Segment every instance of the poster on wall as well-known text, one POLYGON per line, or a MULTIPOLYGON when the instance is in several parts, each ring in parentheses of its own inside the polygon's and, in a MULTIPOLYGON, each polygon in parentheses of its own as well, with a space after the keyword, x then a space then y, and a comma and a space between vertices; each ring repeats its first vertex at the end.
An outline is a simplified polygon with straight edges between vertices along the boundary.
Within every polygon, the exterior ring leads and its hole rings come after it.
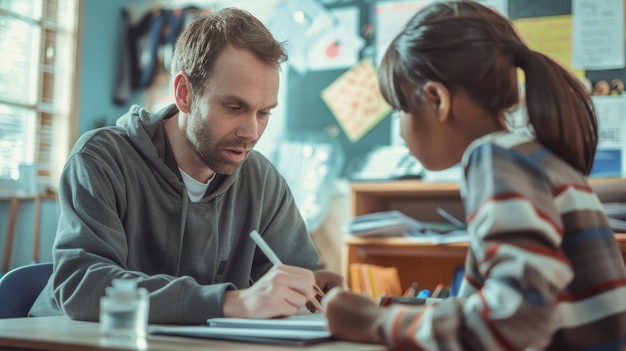
POLYGON ((350 141, 354 143, 358 141, 369 131, 381 121, 391 112, 391 108, 384 100, 379 90, 375 68, 370 60, 363 59, 359 65, 347 71, 322 91, 321 95, 324 101, 332 112, 350 141))

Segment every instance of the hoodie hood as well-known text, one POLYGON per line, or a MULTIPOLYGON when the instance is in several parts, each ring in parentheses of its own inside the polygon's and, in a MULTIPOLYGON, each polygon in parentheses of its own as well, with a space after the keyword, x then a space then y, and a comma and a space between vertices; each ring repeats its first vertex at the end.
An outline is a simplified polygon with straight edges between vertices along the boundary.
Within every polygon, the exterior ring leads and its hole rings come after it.
POLYGON ((123 129, 129 137, 130 141, 140 153, 150 160, 154 164, 162 164, 164 160, 159 156, 164 154, 165 148, 165 133, 162 125, 162 121, 173 116, 179 112, 175 104, 173 104, 155 113, 150 113, 145 109, 136 105, 131 106, 130 110, 116 121, 116 126, 123 129))

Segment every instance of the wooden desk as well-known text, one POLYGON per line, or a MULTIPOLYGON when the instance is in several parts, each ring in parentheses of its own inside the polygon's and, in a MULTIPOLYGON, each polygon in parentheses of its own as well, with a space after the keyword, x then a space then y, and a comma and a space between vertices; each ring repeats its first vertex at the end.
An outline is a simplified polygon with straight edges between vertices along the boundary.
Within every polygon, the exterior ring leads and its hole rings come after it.
MULTIPOLYGON (((365 263, 386 266, 394 266, 398 268, 402 289, 408 288, 413 281, 419 281, 420 288, 432 290, 439 283, 450 283, 454 267, 464 264, 467 248, 467 243, 439 245, 411 242, 408 238, 399 237, 377 238, 361 238, 348 235, 344 240, 342 258, 342 274, 346 277, 346 281, 350 282, 350 263, 365 263)), ((397 210, 421 221, 444 222, 443 218, 436 212, 437 207, 441 207, 459 219, 465 217, 457 183, 432 183, 415 180, 404 180, 389 182, 360 182, 351 184, 351 217, 375 212, 397 210)), ((626 179, 593 179, 590 182, 603 202, 626 201, 626 179)), ((615 236, 626 263, 626 233, 616 233, 615 236)))
POLYGON ((335 350, 348 351, 354 350, 373 351, 382 351, 387 349, 383 346, 337 341, 326 342, 304 347, 268 345, 179 337, 148 335, 145 345, 137 345, 133 343, 114 344, 99 336, 99 323, 74 321, 64 317, 39 317, 32 318, 0 319, 0 349, 17 348, 32 350, 53 350, 57 351, 92 350, 161 350, 165 351, 180 350, 252 350, 286 350, 301 349, 317 351, 331 351, 335 350))

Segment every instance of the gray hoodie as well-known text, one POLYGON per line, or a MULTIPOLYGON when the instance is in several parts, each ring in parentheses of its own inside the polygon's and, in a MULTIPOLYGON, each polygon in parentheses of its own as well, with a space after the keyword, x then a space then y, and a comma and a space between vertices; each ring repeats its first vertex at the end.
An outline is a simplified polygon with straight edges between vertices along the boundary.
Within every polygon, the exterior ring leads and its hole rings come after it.
POLYGON ((203 323, 208 318, 222 316, 224 290, 247 288, 271 268, 271 264, 247 234, 256 228, 284 263, 314 269, 319 256, 312 242, 286 182, 266 158, 254 151, 233 175, 217 175, 202 201, 191 203, 170 149, 161 121, 179 112, 173 105, 153 114, 135 105, 115 125, 87 132, 77 142, 62 173, 59 190, 61 213, 53 250, 54 272, 29 313, 32 317, 65 314, 73 319, 98 321, 100 300, 113 278, 139 278, 139 286, 149 290, 150 304, 149 319, 151 323, 203 323))

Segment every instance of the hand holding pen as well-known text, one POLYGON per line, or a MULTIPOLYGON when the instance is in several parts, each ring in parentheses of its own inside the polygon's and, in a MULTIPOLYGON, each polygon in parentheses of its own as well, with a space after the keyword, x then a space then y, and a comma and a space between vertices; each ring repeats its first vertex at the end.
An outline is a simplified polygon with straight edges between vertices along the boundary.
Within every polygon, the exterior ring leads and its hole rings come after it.
MULTIPOLYGON (((257 231, 253 230, 250 234, 250 236, 257 245, 262 252, 263 252, 273 265, 282 265, 282 262, 257 231)), ((315 306, 315 307, 319 312, 323 312, 323 309, 320 304, 315 297, 309 301, 315 306)), ((321 297, 325 296, 324 292, 316 285, 318 284, 313 284, 313 287, 316 294, 321 297)))

